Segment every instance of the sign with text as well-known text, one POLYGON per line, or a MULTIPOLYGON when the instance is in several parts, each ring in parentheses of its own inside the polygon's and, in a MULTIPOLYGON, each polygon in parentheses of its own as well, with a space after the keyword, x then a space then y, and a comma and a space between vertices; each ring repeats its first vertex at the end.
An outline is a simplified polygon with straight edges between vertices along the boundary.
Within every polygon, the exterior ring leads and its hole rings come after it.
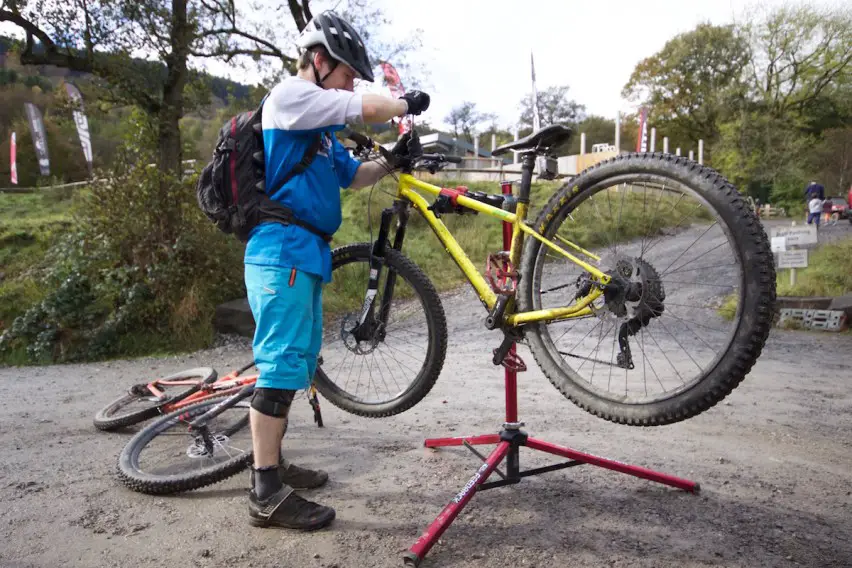
POLYGON ((808 265, 808 253, 807 249, 802 249, 798 250, 789 250, 775 253, 777 268, 806 268, 808 265))
POLYGON ((781 252, 786 251, 786 237, 771 237, 771 252, 781 252))
POLYGON ((771 227, 771 238, 782 237, 786 238, 786 247, 799 246, 818 243, 818 235, 816 225, 808 225, 804 226, 780 227, 771 227))

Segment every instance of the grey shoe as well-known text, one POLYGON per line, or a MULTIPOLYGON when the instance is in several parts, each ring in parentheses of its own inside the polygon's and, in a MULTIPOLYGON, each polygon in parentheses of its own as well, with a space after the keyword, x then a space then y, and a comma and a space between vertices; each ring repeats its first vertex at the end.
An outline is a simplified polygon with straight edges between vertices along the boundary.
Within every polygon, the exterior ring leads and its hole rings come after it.
POLYGON ((335 519, 335 510, 309 501, 296 494, 292 488, 285 485, 280 490, 263 501, 259 500, 253 490, 249 493, 249 521, 252 526, 266 528, 283 528, 307 531, 315 530, 325 527, 335 519))
POLYGON ((312 470, 300 467, 290 463, 286 460, 282 459, 279 468, 279 477, 283 483, 297 489, 314 489, 322 486, 328 481, 329 477, 326 471, 320 470, 312 470))
MULTIPOLYGON (((286 460, 282 458, 279 464, 279 477, 284 485, 288 485, 295 489, 314 489, 323 486, 329 479, 328 473, 322 470, 312 470, 300 467, 290 463, 286 460)), ((250 487, 254 489, 254 468, 250 467, 250 487)))

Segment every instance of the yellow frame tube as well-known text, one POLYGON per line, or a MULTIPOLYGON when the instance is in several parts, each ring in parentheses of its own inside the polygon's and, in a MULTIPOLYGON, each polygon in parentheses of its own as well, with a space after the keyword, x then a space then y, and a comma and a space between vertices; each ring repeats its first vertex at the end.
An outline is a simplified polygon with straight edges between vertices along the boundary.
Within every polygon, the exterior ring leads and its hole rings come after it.
MULTIPOLYGON (((440 194, 442 188, 420 180, 409 174, 400 174, 397 197, 406 198, 424 218, 477 292, 481 300, 489 310, 494 306, 497 296, 444 224, 429 208, 428 202, 413 189, 418 189, 436 196, 440 194)), ((470 209, 512 224, 513 228, 513 236, 510 257, 513 264, 517 267, 524 233, 531 235, 553 250, 584 269, 604 284, 609 282, 609 277, 594 266, 578 258, 536 232, 522 220, 526 214, 526 204, 518 204, 517 214, 460 195, 457 199, 458 204, 470 209)), ((508 324, 514 326, 531 322, 571 318, 591 315, 595 312, 589 305, 603 293, 600 289, 595 289, 587 296, 572 306, 516 313, 506 317, 508 324)), ((582 254, 595 260, 601 260, 597 256, 563 238, 557 237, 567 245, 582 254)))

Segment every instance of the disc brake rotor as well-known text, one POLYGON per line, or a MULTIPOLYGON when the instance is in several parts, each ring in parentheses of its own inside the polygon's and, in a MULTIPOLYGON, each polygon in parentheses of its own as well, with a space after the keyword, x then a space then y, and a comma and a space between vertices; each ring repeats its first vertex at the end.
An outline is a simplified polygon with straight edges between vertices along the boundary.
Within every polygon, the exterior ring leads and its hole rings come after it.
POLYGON ((208 458, 214 456, 218 453, 216 448, 223 448, 229 442, 229 437, 222 434, 215 434, 209 437, 213 445, 213 453, 209 452, 202 438, 196 438, 194 443, 187 448, 186 455, 191 459, 199 459, 208 458))
POLYGON ((354 313, 350 313, 343 318, 341 324, 341 339, 348 350, 359 355, 366 355, 372 353, 380 343, 383 335, 383 324, 379 323, 374 324, 375 327, 367 340, 358 340, 355 335, 355 331, 358 329, 359 325, 358 321, 359 315, 354 313))

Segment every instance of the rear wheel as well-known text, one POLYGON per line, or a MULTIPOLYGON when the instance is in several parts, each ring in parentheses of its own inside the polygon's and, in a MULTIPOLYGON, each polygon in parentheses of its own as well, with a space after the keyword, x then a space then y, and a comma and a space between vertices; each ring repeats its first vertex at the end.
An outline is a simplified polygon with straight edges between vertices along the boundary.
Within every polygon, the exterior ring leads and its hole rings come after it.
POLYGON ((204 385, 217 381, 218 376, 215 370, 208 367, 185 370, 149 383, 142 383, 132 386, 127 392, 98 411, 93 420, 94 426, 100 430, 109 431, 139 423, 159 415, 161 409, 164 405, 182 400, 196 392, 204 385), (155 395, 150 386, 162 391, 165 397, 160 399, 155 395))
MULTIPOLYGON (((591 168, 556 192, 535 222, 536 231, 558 244, 571 241, 595 255, 581 257, 609 275, 612 279, 604 295, 593 303, 593 316, 533 324, 527 327, 529 346, 542 371, 565 396, 590 413, 618 423, 649 426, 673 423, 693 417, 721 401, 742 381, 758 357, 770 330, 775 300, 775 274, 773 257, 763 227, 748 204, 725 179, 710 169, 680 157, 658 154, 635 154, 610 160, 591 168)), ((525 243, 518 294, 521 311, 567 306, 598 285, 583 269, 532 238, 525 243)))

